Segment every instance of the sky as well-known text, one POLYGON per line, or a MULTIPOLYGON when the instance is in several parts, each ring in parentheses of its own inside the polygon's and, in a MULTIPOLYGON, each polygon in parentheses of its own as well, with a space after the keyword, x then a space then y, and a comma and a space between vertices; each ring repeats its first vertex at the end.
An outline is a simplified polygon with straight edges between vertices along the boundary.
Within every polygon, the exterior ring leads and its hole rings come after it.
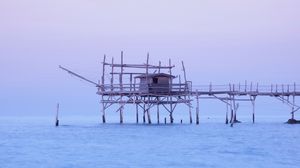
MULTIPOLYGON (((176 73, 181 73, 180 61, 184 61, 186 68, 188 80, 192 80, 194 85, 207 84, 224 84, 251 81, 263 84, 279 83, 284 84, 296 82, 300 84, 299 72, 300 50, 300 2, 296 0, 206 0, 196 1, 162 0, 158 1, 142 0, 124 0, 120 1, 112 0, 107 1, 101 0, 0 0, 0 73, 1 81, 0 96, 1 114, 22 116, 33 115, 51 115, 55 110, 56 103, 60 101, 63 112, 67 114, 100 114, 99 97, 95 94, 96 90, 93 86, 75 78, 58 69, 58 65, 63 65, 95 81, 100 80, 102 58, 105 53, 110 60, 112 56, 119 62, 120 51, 124 51, 125 63, 145 63, 148 51, 150 55, 150 62, 154 64, 160 60, 167 65, 169 57, 176 66, 176 73)), ((268 111, 290 111, 285 106, 272 100, 267 102, 262 98, 261 108, 271 107, 268 111)), ((212 105, 203 103, 203 111, 210 111, 212 105)), ((223 110, 224 104, 214 101, 218 110, 223 110)))

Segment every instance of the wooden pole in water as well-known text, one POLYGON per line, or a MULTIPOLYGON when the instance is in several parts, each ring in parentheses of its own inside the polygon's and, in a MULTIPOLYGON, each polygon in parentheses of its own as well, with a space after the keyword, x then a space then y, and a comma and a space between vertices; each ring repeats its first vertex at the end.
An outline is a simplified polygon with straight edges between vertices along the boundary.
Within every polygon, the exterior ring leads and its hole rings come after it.
MULTIPOLYGON (((184 74, 185 85, 187 86, 188 83, 187 82, 186 72, 183 60, 182 62, 182 67, 184 74)), ((189 101, 189 114, 190 124, 192 124, 192 113, 191 104, 189 101)), ((190 100, 190 92, 188 95, 188 99, 190 100)), ((189 93, 189 90, 188 91, 189 93)))
POLYGON ((252 122, 255 123, 255 101, 256 97, 254 95, 251 100, 252 104, 252 122))
POLYGON ((122 93, 123 89, 123 70, 124 72, 123 63, 123 51, 121 51, 121 68, 120 66, 121 70, 119 81, 120 79, 119 83, 120 81, 120 90, 122 93))
MULTIPOLYGON (((172 79, 170 84, 169 91, 169 96, 170 110, 170 122, 172 125, 173 121, 173 105, 172 96, 170 95, 172 90, 172 83, 173 85, 172 81, 172 79)), ((170 66, 169 70, 169 74, 172 75, 171 60, 170 58, 169 60, 169 68, 170 66)))
POLYGON ((232 116, 231 123, 231 127, 233 127, 233 125, 236 120, 236 107, 235 98, 236 97, 232 96, 233 105, 232 116))
POLYGON ((145 108, 145 99, 144 97, 143 106, 143 121, 144 125, 146 121, 145 115, 146 111, 145 110, 146 106, 145 108))
POLYGON ((172 96, 170 96, 170 123, 173 124, 173 107, 172 96))
MULTIPOLYGON (((106 56, 105 54, 103 60, 102 75, 102 89, 103 93, 105 91, 104 87, 105 81, 105 76, 104 78, 105 72, 105 66, 106 56)), ((104 97, 102 93, 101 99, 102 97, 102 123, 106 123, 105 112, 105 106, 103 100, 104 97)))
POLYGON ((59 126, 59 121, 58 117, 59 109, 59 103, 57 103, 56 117, 55 127, 56 125, 56 127, 59 126))
MULTIPOLYGON (((231 84, 229 84, 230 96, 229 94, 230 102, 230 123, 232 123, 233 119, 233 109, 232 105, 233 107, 232 102, 233 102, 232 99, 232 94, 231 96, 232 92, 231 94, 232 90, 231 84)), ((251 85, 252 87, 252 82, 251 85)))
POLYGON ((111 69, 111 82, 110 80, 111 84, 111 91, 115 90, 114 89, 113 82, 114 84, 114 58, 112 58, 111 69))
POLYGON ((198 126, 199 122, 199 97, 198 90, 196 90, 196 97, 197 101, 196 114, 196 123, 198 126))
POLYGON ((159 107, 159 103, 160 99, 161 98, 157 97, 157 124, 160 124, 160 117, 159 112, 160 114, 159 107))
POLYGON ((136 123, 139 123, 138 108, 138 104, 136 102, 136 123))
POLYGON ((147 108, 147 112, 148 124, 149 124, 153 123, 151 121, 150 110, 151 106, 150 102, 150 98, 148 95, 147 108))
POLYGON ((294 83, 294 88, 293 99, 292 112, 292 118, 294 121, 294 115, 295 105, 295 101, 296 87, 296 83, 294 83))
MULTIPOLYGON (((121 71, 119 81, 120 79, 119 83, 120 81, 120 92, 124 91, 123 90, 123 51, 121 51, 121 71)), ((122 125, 123 121, 123 110, 124 106, 123 101, 123 96, 121 92, 121 96, 120 103, 121 101, 120 106, 121 104, 120 113, 120 122, 122 125)))
POLYGON ((228 105, 229 107, 228 103, 227 105, 228 101, 227 99, 226 103, 227 101, 226 106, 226 115, 225 124, 228 124, 228 105))
POLYGON ((123 102, 123 96, 121 96, 120 103, 121 101, 120 106, 121 106, 120 111, 119 115, 120 113, 120 124, 124 123, 123 122, 123 107, 124 109, 123 102))

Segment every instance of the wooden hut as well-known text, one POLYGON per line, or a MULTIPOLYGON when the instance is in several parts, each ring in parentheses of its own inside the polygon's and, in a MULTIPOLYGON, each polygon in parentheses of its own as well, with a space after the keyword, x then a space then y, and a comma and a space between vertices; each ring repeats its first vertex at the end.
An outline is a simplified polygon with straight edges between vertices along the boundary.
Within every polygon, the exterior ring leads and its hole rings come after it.
POLYGON ((140 79, 139 87, 139 91, 143 92, 144 93, 170 93, 172 90, 172 80, 176 77, 171 75, 163 73, 157 73, 153 74, 145 74, 134 77, 140 79))

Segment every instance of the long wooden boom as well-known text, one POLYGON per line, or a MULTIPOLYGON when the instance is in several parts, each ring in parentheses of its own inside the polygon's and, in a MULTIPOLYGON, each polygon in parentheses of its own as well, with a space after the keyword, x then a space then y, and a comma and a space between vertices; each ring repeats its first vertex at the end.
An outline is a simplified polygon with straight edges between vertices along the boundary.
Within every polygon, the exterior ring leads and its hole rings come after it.
POLYGON ((92 81, 74 72, 72 72, 72 71, 65 68, 61 66, 59 66, 59 68, 71 74, 72 75, 73 75, 79 78, 92 84, 96 85, 96 87, 100 87, 100 85, 95 82, 92 81))

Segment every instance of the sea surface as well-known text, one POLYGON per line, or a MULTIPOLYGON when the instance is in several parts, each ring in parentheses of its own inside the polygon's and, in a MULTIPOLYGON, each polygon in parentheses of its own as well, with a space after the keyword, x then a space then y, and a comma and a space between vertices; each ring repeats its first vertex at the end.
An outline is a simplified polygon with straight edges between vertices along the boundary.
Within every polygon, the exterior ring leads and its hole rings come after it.
POLYGON ((12 117, 0 119, 0 168, 34 168, 47 167, 51 168, 88 167, 173 167, 220 167, 224 168, 228 167, 233 168, 239 167, 244 168, 264 168, 268 167, 273 168, 279 167, 296 168, 300 168, 300 125, 289 125, 279 121, 261 121, 254 124, 247 122, 236 124, 232 127, 221 122, 217 121, 206 121, 202 122, 198 125, 185 123, 166 124, 141 124, 127 123, 123 124, 113 123, 102 124, 98 123, 93 120, 84 120, 84 116, 73 120, 61 121, 60 127, 55 127, 53 119, 31 118, 24 118, 12 117))

